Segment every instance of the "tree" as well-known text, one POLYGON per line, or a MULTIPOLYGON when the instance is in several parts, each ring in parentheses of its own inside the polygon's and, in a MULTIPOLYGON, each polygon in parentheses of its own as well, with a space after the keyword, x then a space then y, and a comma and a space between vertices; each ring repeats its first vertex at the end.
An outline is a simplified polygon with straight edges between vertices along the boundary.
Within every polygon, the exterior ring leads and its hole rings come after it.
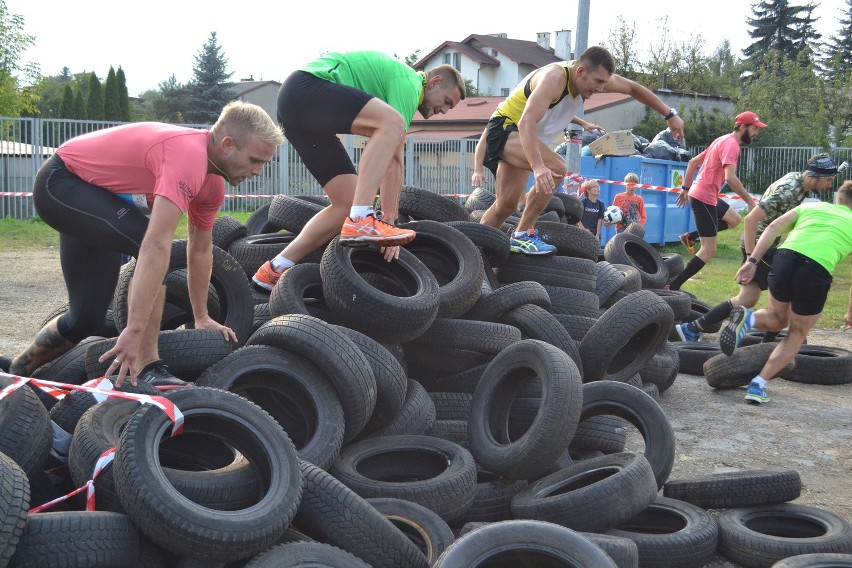
POLYGON ((82 120, 85 119, 85 104, 83 96, 82 90, 78 89, 75 95, 74 102, 73 111, 73 115, 71 118, 78 120, 82 120))
POLYGON ((636 42, 636 25, 635 21, 628 25, 621 15, 617 16, 618 23, 614 29, 610 31, 609 35, 608 48, 615 61, 615 72, 620 75, 633 80, 637 79, 642 69, 639 59, 638 53, 635 48, 636 42))
POLYGON ((712 53, 708 59, 707 64, 715 89, 709 92, 725 96, 732 96, 740 92, 741 86, 740 78, 743 70, 743 65, 734 55, 731 49, 731 43, 727 40, 723 40, 712 53))
POLYGON ((139 95, 142 102, 140 113, 143 119, 177 123, 186 122, 184 117, 188 103, 188 87, 178 83, 173 74, 168 79, 159 84, 159 90, 150 90, 139 95))
POLYGON ((104 119, 110 121, 120 121, 119 100, 119 93, 117 80, 114 68, 111 65, 104 86, 104 119))
POLYGON ((193 68, 193 77, 188 86, 188 107, 185 115, 189 121, 196 123, 212 124, 218 117, 223 107, 229 102, 234 99, 234 95, 227 81, 234 74, 227 72, 227 61, 218 44, 216 32, 211 32, 210 38, 195 57, 195 64, 193 68))
POLYGON ((488 96, 480 91, 473 85, 473 81, 470 79, 464 79, 465 85, 465 97, 477 97, 488 96))
POLYGON ((126 122, 130 121, 130 111, 129 96, 127 87, 125 74, 121 66, 119 66, 116 76, 118 84, 119 96, 119 120, 126 122))
MULTIPOLYGON (((748 65, 752 70, 766 69, 766 58, 771 52, 775 58, 772 67, 776 74, 781 72, 786 61, 797 61, 799 53, 821 37, 812 26, 815 20, 812 16, 814 6, 810 3, 804 6, 792 6, 788 0, 763 0, 752 6, 753 17, 746 20, 753 29, 748 32, 754 41, 743 50, 748 65)), ((808 58, 803 63, 807 65, 812 62, 814 53, 810 53, 808 58)))
MULTIPOLYGON (((412 53, 405 57, 404 61, 407 66, 412 67, 419 61, 419 56, 421 52, 421 49, 417 49, 412 53)), ((394 56, 398 59, 396 55, 394 56)))
POLYGON ((95 73, 91 71, 89 78, 89 91, 86 103, 86 118, 89 120, 103 120, 104 108, 104 104, 103 89, 99 79, 95 73))
POLYGON ((829 119, 826 103, 826 85, 819 75, 813 62, 809 63, 806 51, 800 53, 799 59, 786 61, 778 71, 775 67, 779 56, 771 50, 766 56, 763 64, 749 84, 749 88, 737 101, 738 108, 748 109, 757 113, 769 126, 761 132, 756 144, 768 146, 799 146, 806 145, 827 147, 829 143, 829 119))
POLYGON ((831 36, 825 45, 825 57, 823 62, 829 79, 835 79, 852 71, 852 0, 846 0, 846 6, 845 11, 839 19, 839 32, 837 36, 831 36))
POLYGON ((60 105, 58 118, 73 118, 74 106, 74 94, 70 82, 66 82, 64 86, 62 99, 60 105))
POLYGON ((35 37, 24 33, 24 19, 21 15, 12 14, 8 11, 5 0, 0 0, 0 116, 19 116, 22 112, 31 114, 36 113, 37 94, 30 89, 23 89, 20 84, 19 75, 23 77, 30 84, 37 84, 40 74, 38 66, 34 64, 25 64, 20 61, 20 57, 26 49, 35 44, 35 37))

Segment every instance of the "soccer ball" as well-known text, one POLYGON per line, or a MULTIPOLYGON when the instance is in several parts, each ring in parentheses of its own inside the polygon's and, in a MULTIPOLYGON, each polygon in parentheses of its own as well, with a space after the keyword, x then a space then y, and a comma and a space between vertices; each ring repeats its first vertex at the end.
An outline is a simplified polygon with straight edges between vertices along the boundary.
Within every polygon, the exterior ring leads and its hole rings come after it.
POLYGON ((609 223, 618 223, 622 221, 622 210, 617 206, 613 205, 608 207, 607 207, 604 213, 604 220, 609 223))

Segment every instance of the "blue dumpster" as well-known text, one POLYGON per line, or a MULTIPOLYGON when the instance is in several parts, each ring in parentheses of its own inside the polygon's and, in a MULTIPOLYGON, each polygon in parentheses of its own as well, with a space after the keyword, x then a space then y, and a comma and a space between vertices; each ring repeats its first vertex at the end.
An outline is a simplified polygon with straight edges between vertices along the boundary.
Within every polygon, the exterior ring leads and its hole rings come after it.
MULTIPOLYGON (((639 176, 640 183, 644 184, 668 187, 680 187, 686 170, 686 162, 653 159, 636 155, 623 157, 609 156, 597 160, 592 156, 581 156, 581 175, 590 178, 621 182, 628 173, 633 172, 639 176)), ((645 189, 637 189, 637 193, 644 198, 647 217, 645 228, 645 239, 648 243, 663 245, 670 242, 677 242, 681 233, 694 230, 695 224, 688 206, 681 208, 676 205, 678 193, 674 192, 645 189)), ((606 206, 611 205, 616 194, 624 191, 624 186, 608 183, 601 183, 601 192, 599 198, 606 206)), ((601 241, 604 245, 616 233, 614 227, 602 227, 601 241)))

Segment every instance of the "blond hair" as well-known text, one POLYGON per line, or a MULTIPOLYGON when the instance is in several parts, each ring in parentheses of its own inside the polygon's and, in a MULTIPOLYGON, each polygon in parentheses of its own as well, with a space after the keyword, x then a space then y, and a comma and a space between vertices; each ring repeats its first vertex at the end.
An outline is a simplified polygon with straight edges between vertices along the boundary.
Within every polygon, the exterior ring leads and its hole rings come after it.
POLYGON ((592 187, 596 187, 600 188, 598 182, 595 180, 587 180, 581 183, 580 189, 581 193, 586 194, 588 193, 588 189, 592 187))
POLYGON ((839 205, 844 205, 848 207, 852 207, 852 180, 847 180, 841 185, 837 191, 836 198, 836 203, 839 205))
POLYGON ((255 135, 265 142, 277 146, 283 143, 284 137, 282 130, 272 119, 267 112, 257 105, 243 101, 235 100, 225 106, 216 122, 210 129, 213 140, 220 140, 227 136, 233 137, 238 147, 245 143, 249 136, 255 135))
POLYGON ((639 184, 639 178, 637 174, 632 172, 629 173, 625 175, 624 182, 626 183, 630 183, 639 184))

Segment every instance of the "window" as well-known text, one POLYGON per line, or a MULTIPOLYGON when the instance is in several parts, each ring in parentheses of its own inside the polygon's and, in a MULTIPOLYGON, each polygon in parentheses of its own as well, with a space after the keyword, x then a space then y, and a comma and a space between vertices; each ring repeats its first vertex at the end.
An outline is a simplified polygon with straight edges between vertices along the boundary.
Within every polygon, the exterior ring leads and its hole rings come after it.
POLYGON ((501 96, 506 97, 510 94, 510 89, 508 88, 501 88, 501 96))
POLYGON ((453 66, 455 69, 460 71, 461 67, 461 62, 460 53, 453 53, 453 66))
POLYGON ((448 53, 444 53, 443 56, 443 63, 446 64, 450 64, 451 62, 451 55, 453 54, 448 53))
POLYGON ((498 51, 496 49, 492 49, 491 52, 492 57, 497 57, 498 55, 498 51))

